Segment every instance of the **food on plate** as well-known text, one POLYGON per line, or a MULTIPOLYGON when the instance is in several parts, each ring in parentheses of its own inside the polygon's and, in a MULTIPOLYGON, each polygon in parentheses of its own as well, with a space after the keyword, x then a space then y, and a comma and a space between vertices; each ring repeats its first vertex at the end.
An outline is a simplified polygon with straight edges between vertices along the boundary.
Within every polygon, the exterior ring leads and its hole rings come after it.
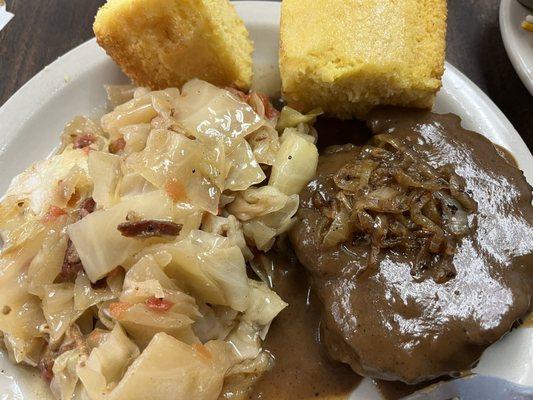
POLYGON ((528 15, 521 25, 523 29, 533 32, 533 15, 528 15))
POLYGON ((313 289, 322 302, 322 337, 330 355, 335 359, 347 363, 359 374, 376 378, 414 383, 469 369, 476 363, 484 349, 504 335, 530 309, 533 291, 533 221, 532 192, 521 171, 485 137, 460 127, 460 118, 453 115, 439 115, 424 111, 385 108, 372 111, 367 122, 374 135, 369 143, 363 146, 344 145, 330 148, 321 156, 316 177, 302 193, 297 223, 291 233, 291 242, 300 261, 308 269, 313 289))
POLYGON ((12 360, 38 368, 57 399, 69 399, 80 390, 87 399, 192 399, 207 400, 244 398, 254 381, 274 364, 271 356, 261 348, 272 320, 287 305, 265 282, 249 278, 247 263, 272 248, 276 239, 292 227, 299 202, 298 193, 314 175, 317 163, 316 132, 312 126, 316 115, 303 115, 287 107, 278 113, 264 95, 221 89, 201 80, 191 80, 180 90, 173 88, 157 91, 127 86, 107 87, 113 109, 97 122, 78 116, 65 128, 57 154, 35 164, 14 179, 0 205, 0 231, 3 247, 0 256, 0 329, 6 350, 12 360), (287 143, 294 149, 288 156, 287 143), (239 396, 231 391, 239 387, 239 396))
POLYGON ((251 86, 252 72, 252 57, 253 45, 244 24, 228 0, 109 0, 97 13, 94 24, 94 32, 98 42, 129 77, 139 85, 159 89, 171 87, 180 87, 186 82, 194 78, 202 79, 219 86, 230 86, 246 90, 251 86))
POLYGON ((447 10, 445 0, 403 0, 396 2, 376 0, 363 1, 355 0, 344 1, 326 0, 283 0, 282 5, 280 59, 283 97, 292 107, 307 111, 319 106, 327 113, 343 118, 364 117, 369 110, 378 105, 392 105, 422 108, 431 108, 436 93, 440 87, 444 67, 446 22, 447 10))

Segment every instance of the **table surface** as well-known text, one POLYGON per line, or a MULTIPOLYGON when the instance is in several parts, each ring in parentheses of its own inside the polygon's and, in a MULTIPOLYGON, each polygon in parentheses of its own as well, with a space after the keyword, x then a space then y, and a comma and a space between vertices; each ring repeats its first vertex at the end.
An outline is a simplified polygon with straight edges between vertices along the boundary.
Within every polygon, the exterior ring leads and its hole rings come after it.
MULTIPOLYGON (((448 18, 447 59, 481 88, 501 109, 521 135, 530 149, 533 150, 533 99, 519 79, 508 58, 500 35, 498 18, 499 0, 448 0, 449 14, 448 18)), ((93 36, 92 27, 93 18, 98 8, 106 0, 6 0, 7 8, 16 15, 0 33, 0 104, 2 104, 21 86, 44 67, 69 50, 87 40, 93 36)))

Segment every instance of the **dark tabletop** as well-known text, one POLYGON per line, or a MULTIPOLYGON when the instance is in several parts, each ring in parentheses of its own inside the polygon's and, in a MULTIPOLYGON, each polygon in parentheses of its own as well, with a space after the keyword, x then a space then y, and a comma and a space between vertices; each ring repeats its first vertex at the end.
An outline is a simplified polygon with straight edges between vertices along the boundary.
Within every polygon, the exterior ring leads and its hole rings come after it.
MULTIPOLYGON (((499 0, 449 0, 447 60, 457 67, 483 90, 501 109, 522 136, 530 149, 533 149, 533 99, 519 79, 506 54, 499 30, 498 14, 499 0)), ((93 36, 92 27, 93 18, 98 8, 106 0, 6 0, 8 9, 16 15, 0 33, 0 104, 2 104, 21 86, 44 67, 69 50, 93 36)))

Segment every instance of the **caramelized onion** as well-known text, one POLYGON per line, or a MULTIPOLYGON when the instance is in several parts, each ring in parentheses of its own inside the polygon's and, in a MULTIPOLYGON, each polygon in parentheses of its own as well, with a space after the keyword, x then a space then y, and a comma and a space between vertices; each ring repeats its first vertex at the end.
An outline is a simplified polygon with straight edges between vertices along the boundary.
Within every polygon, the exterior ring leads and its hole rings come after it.
POLYGON ((368 256, 368 266, 377 264, 381 249, 388 248, 414 249, 419 254, 417 260, 426 262, 430 255, 452 255, 457 241, 468 232, 468 214, 476 211, 477 205, 465 189, 465 181, 455 173, 451 165, 436 168, 418 157, 409 149, 404 147, 399 139, 387 134, 374 136, 375 146, 368 145, 363 147, 355 159, 342 166, 332 177, 338 191, 329 199, 321 199, 319 207, 328 221, 321 231, 323 247, 332 247, 348 242, 356 238, 366 240, 370 245, 368 256))

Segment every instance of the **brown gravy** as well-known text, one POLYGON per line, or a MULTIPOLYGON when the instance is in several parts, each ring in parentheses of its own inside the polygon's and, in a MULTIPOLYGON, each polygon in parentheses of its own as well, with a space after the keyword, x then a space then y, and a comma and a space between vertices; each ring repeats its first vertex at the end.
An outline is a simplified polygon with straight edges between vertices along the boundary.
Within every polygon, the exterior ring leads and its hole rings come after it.
POLYGON ((345 399, 361 380, 348 366, 329 360, 319 341, 319 326, 320 316, 317 301, 309 292, 309 286, 303 267, 296 262, 276 255, 270 255, 275 259, 276 267, 273 279, 274 289, 289 305, 273 322, 263 347, 275 357, 276 362, 272 370, 262 376, 255 386, 249 399, 279 400, 314 399, 345 399))

